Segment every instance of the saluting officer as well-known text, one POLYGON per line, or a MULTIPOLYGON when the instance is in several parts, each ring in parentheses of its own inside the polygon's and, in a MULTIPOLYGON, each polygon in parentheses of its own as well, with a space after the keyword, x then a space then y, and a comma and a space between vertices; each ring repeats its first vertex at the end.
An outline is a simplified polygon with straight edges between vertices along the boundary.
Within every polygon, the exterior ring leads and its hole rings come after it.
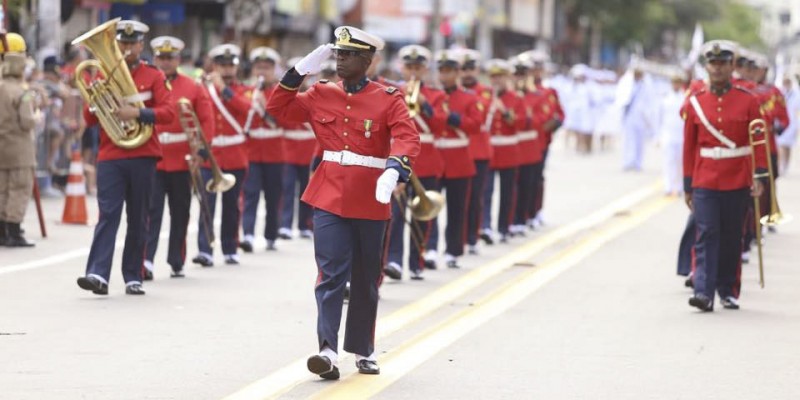
POLYGON ((481 55, 477 50, 469 49, 463 49, 458 52, 461 59, 460 83, 464 90, 478 97, 478 107, 481 112, 480 127, 478 134, 470 136, 470 150, 475 166, 476 172, 470 181, 469 200, 467 223, 467 242, 470 254, 478 254, 477 242, 482 220, 485 192, 490 174, 489 165, 492 158, 492 147, 490 143, 489 121, 488 110, 494 96, 492 88, 484 86, 477 80, 480 73, 481 55))
MULTIPOLYGON (((171 268, 171 277, 184 277, 183 270, 186 254, 186 240, 192 195, 189 168, 186 157, 190 152, 189 137, 182 127, 178 117, 155 125, 155 132, 162 146, 163 158, 158 162, 149 212, 149 223, 147 245, 147 252, 144 264, 145 268, 145 280, 153 279, 153 262, 158 245, 166 196, 169 202, 170 228, 167 257, 167 262, 171 268)), ((153 63, 163 71, 172 88, 173 107, 178 111, 177 102, 182 99, 189 100, 201 126, 202 132, 206 134, 214 132, 214 124, 212 108, 208 95, 203 87, 188 76, 178 73, 178 67, 181 61, 180 53, 184 48, 184 41, 170 36, 160 36, 150 42, 155 58, 153 63)))
POLYGON ((32 192, 35 161, 34 128, 36 123, 35 110, 35 93, 27 89, 23 78, 26 61, 24 40, 18 34, 8 33, 0 45, 0 55, 2 59, 2 74, 0 81, 0 246, 17 247, 29 247, 34 245, 23 238, 21 226, 32 192))
MULTIPOLYGON (((127 229, 122 262, 123 277, 126 283, 126 294, 142 295, 143 263, 146 248, 147 218, 157 161, 162 157, 162 150, 157 135, 153 135, 141 146, 131 149, 126 149, 115 145, 109 138, 101 125, 100 144, 97 160, 97 172, 99 220, 96 226, 86 269, 86 275, 77 279, 79 287, 99 295, 107 295, 116 236, 124 203, 127 215, 127 229)), ((136 120, 140 123, 152 125, 169 122, 176 118, 170 83, 159 69, 140 60, 139 57, 144 48, 144 35, 150 28, 141 22, 124 20, 117 23, 117 41, 122 52, 126 55, 125 60, 139 92, 137 100, 144 102, 144 109, 126 105, 117 110, 116 117, 121 121, 136 120)), ((98 120, 87 105, 84 109, 84 118, 89 126, 98 124, 98 120)))
MULTIPOLYGON (((213 105, 215 130, 204 134, 212 149, 212 154, 221 170, 234 176, 237 181, 234 186, 222 194, 222 212, 220 234, 222 249, 226 264, 239 264, 239 256, 237 252, 239 223, 241 214, 240 199, 248 162, 244 127, 251 104, 252 88, 239 82, 236 77, 241 51, 238 46, 231 44, 223 44, 211 49, 209 53, 213 63, 213 71, 208 75, 206 88, 213 105)), ((213 251, 204 230, 200 229, 198 236, 199 254, 192 261, 205 267, 213 266, 213 251)), ((210 218, 213 222, 216 206, 216 193, 207 192, 210 218)), ((205 182, 212 178, 212 171, 208 168, 202 168, 201 173, 205 182)))
POLYGON ((686 109, 683 155, 684 187, 686 202, 694 214, 697 232, 694 245, 696 268, 694 278, 694 296, 689 299, 689 304, 703 311, 713 311, 715 291, 719 294, 724 308, 738 309, 740 258, 742 243, 742 232, 747 205, 750 200, 751 186, 756 194, 761 190, 761 183, 753 180, 753 170, 762 171, 766 165, 765 153, 759 148, 755 153, 756 169, 750 164, 753 150, 750 145, 749 126, 751 121, 762 118, 757 99, 752 92, 731 82, 736 44, 728 41, 716 40, 707 43, 702 47, 710 84, 689 97, 689 105, 686 109))
POLYGON ((390 199, 397 182, 406 182, 411 172, 411 164, 419 151, 419 138, 399 90, 367 79, 366 73, 374 53, 385 45, 383 40, 362 30, 346 26, 335 29, 336 45, 325 44, 319 47, 300 61, 286 74, 268 102, 267 111, 279 120, 299 122, 310 121, 324 153, 322 163, 312 177, 302 199, 314 207, 314 246, 319 273, 315 290, 318 309, 318 324, 319 354, 308 358, 308 370, 326 379, 339 379, 337 363, 338 337, 346 282, 350 278, 351 288, 345 336, 344 350, 355 354, 359 373, 378 374, 379 370, 374 353, 374 339, 384 234, 390 214, 390 199), (318 73, 333 49, 336 55, 338 75, 344 80, 337 84, 321 81, 302 94, 297 91, 306 75, 318 73))
POLYGON ((497 227, 501 237, 500 241, 504 243, 508 241, 509 235, 509 230, 514 214, 518 181, 518 169, 520 158, 518 132, 524 129, 527 121, 524 101, 514 89, 509 77, 515 69, 506 60, 498 59, 490 59, 485 66, 491 81, 493 96, 487 112, 486 127, 491 134, 492 156, 487 184, 487 189, 484 195, 484 224, 487 228, 491 227, 490 215, 491 203, 495 175, 499 175, 500 183, 499 210, 497 221, 497 227))
POLYGON ((442 188, 446 191, 447 214, 447 225, 445 229, 446 248, 445 253, 445 260, 448 268, 459 268, 458 257, 463 256, 467 211, 469 206, 470 180, 476 173, 476 168, 470 149, 470 136, 480 135, 480 126, 483 115, 483 108, 477 96, 459 87, 460 63, 462 59, 458 50, 443 50, 436 54, 439 71, 439 79, 447 96, 442 107, 447 116, 446 125, 441 138, 437 139, 435 145, 440 151, 445 164, 442 182, 442 188))
MULTIPOLYGON (((442 108, 446 93, 423 83, 427 78, 432 55, 429 49, 418 45, 406 45, 399 50, 398 55, 403 63, 401 70, 405 81, 415 80, 420 83, 419 96, 419 111, 412 116, 420 137, 420 152, 414 163, 414 173, 426 190, 439 190, 439 180, 444 170, 444 164, 440 152, 434 145, 436 138, 440 137, 445 127, 447 117, 442 108)), ((411 236, 408 262, 412 280, 421 280, 423 269, 436 269, 435 261, 423 262, 421 249, 429 249, 434 253, 429 257, 434 260, 436 252, 432 233, 434 228, 433 220, 424 222, 412 220, 411 236)), ((392 217, 388 241, 388 262, 385 273, 393 279, 400 279, 402 275, 406 205, 395 201, 392 206, 392 217)), ((405 193, 411 198, 417 195, 409 184, 405 193)), ((404 90, 408 95, 409 87, 405 86, 404 90)))
POLYGON ((274 49, 267 47, 257 47, 250 52, 252 75, 255 80, 252 90, 251 106, 244 127, 248 137, 247 146, 249 166, 244 187, 244 209, 242 223, 244 238, 238 245, 246 252, 252 252, 258 205, 263 191, 264 195, 266 213, 264 235, 267 242, 267 250, 276 250, 275 243, 278 236, 280 203, 283 184, 282 180, 283 176, 285 156, 283 134, 283 128, 275 121, 273 117, 265 112, 266 100, 276 85, 275 69, 282 59, 274 49))

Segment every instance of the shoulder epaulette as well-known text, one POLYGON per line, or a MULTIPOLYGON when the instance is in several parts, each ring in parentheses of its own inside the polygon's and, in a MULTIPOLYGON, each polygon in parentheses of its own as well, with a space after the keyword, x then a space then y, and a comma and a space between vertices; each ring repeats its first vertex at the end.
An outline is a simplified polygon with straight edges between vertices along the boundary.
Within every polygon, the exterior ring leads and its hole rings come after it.
POLYGON ((397 88, 393 86, 390 86, 386 88, 385 91, 387 94, 394 94, 398 90, 397 88))

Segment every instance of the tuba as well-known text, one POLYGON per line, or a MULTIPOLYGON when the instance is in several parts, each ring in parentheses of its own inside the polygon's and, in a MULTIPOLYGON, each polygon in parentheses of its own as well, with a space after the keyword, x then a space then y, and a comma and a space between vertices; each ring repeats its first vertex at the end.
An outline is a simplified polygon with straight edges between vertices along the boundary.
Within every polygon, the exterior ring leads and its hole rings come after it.
POLYGON ((123 105, 128 104, 141 108, 145 107, 142 100, 131 101, 138 97, 138 92, 127 65, 115 39, 116 31, 116 24, 121 18, 117 18, 104 23, 72 41, 72 45, 82 44, 94 55, 95 59, 81 62, 75 70, 75 76, 76 86, 112 142, 119 147, 129 149, 140 147, 149 140, 153 133, 153 126, 146 124, 141 124, 137 121, 119 121, 115 114, 123 105), (102 78, 98 78, 87 84, 83 78, 83 71, 91 67, 98 69, 102 73, 102 78))

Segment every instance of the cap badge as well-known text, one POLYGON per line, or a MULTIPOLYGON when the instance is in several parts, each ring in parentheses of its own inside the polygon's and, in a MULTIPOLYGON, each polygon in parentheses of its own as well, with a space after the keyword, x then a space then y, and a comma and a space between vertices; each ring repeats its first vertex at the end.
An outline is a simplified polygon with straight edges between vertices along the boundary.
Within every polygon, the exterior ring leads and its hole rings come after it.
POLYGON ((231 49, 229 48, 225 48, 224 52, 224 56, 226 57, 230 57, 232 56, 231 49))
POLYGON ((718 55, 721 53, 721 49, 719 43, 716 43, 713 45, 712 52, 714 55, 718 55))
POLYGON ((411 58, 418 58, 419 56, 418 52, 416 48, 412 48, 410 55, 411 58))
POLYGON ((124 29, 124 33, 129 36, 133 34, 135 31, 133 25, 134 24, 127 24, 124 29))
POLYGON ((342 46, 354 47, 355 48, 369 50, 370 46, 353 42, 352 37, 350 33, 348 28, 342 28, 338 36, 336 43, 337 46, 341 45, 342 46))

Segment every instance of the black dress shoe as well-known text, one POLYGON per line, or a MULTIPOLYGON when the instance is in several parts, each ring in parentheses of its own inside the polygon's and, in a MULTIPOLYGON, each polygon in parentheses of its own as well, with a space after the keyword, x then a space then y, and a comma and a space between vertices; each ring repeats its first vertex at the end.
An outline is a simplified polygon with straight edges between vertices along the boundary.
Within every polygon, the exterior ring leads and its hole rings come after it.
POLYGON ((713 301, 706 296, 701 294, 693 295, 689 300, 689 305, 693 306, 705 312, 709 312, 713 311, 713 301))
POLYGON ((79 287, 85 290, 91 291, 95 294, 100 295, 108 295, 108 284, 104 283, 95 277, 91 276, 85 276, 77 279, 77 283, 79 287))
POLYGON ((181 278, 185 277, 183 270, 183 268, 178 268, 180 269, 172 269, 172 271, 170 277, 173 278, 181 278))
POLYGON ((684 286, 688 288, 693 288, 694 286, 692 277, 691 276, 687 278, 684 283, 684 286))
POLYGON ((277 250, 275 242, 275 240, 267 240, 267 243, 266 250, 270 251, 274 251, 277 250))
POLYGON ((322 378, 328 380, 337 380, 341 377, 337 366, 333 365, 331 361, 327 356, 315 355, 308 358, 307 363, 307 367, 309 371, 320 376, 322 378))
POLYGON ((291 240, 292 238, 293 237, 289 234, 285 233, 279 233, 278 238, 279 238, 283 240, 291 240))
POLYGON ((238 244, 238 247, 244 251, 246 253, 252 253, 253 251, 253 246, 251 242, 247 241, 243 241, 238 244))
POLYGON ((380 374, 380 369, 378 366, 376 361, 365 359, 363 359, 356 362, 356 365, 358 369, 359 373, 363 374, 376 375, 380 374))
POLYGON ((192 260, 193 263, 198 264, 204 267, 213 267, 213 262, 212 260, 201 255, 195 256, 192 260))
POLYGON ((456 260, 452 260, 447 262, 447 267, 453 269, 457 269, 461 268, 459 264, 458 264, 456 260))
POLYGON ((487 233, 481 233, 479 237, 482 240, 488 245, 493 245, 494 243, 494 241, 492 237, 487 233))
POLYGON ((425 269, 430 270, 436 270, 437 268, 436 262, 433 260, 425 260, 423 261, 424 267, 425 269))
POLYGON ((143 289, 141 284, 132 284, 126 286, 126 294, 131 295, 143 295, 146 293, 143 289))
POLYGON ((392 279, 397 280, 403 279, 402 278, 402 270, 396 265, 391 263, 385 266, 384 270, 385 274, 392 279))
POLYGON ((153 272, 145 268, 145 270, 143 276, 143 280, 146 281, 151 281, 154 279, 153 274, 153 272))

